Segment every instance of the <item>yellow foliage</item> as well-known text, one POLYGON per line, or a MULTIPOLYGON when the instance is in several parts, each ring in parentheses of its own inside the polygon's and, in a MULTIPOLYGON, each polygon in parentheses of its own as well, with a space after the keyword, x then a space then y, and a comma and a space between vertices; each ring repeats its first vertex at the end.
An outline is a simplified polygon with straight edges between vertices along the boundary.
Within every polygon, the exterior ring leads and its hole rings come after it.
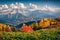
POLYGON ((56 22, 51 22, 51 25, 56 24, 56 22))
POLYGON ((10 26, 5 24, 1 24, 0 22, 0 31, 6 31, 8 28, 6 27, 9 27, 10 30, 10 26))
POLYGON ((60 16, 58 16, 58 20, 60 21, 60 16))
POLYGON ((37 22, 36 23, 35 25, 38 29, 39 26, 37 22))
POLYGON ((39 24, 41 28, 45 28, 49 26, 50 26, 50 21, 48 19, 44 18, 45 19, 41 20, 39 24))
POLYGON ((54 18, 50 18, 49 20, 50 22, 54 22, 56 20, 54 18))
POLYGON ((50 18, 49 20, 51 24, 51 25, 56 24, 56 22, 54 18, 50 18))

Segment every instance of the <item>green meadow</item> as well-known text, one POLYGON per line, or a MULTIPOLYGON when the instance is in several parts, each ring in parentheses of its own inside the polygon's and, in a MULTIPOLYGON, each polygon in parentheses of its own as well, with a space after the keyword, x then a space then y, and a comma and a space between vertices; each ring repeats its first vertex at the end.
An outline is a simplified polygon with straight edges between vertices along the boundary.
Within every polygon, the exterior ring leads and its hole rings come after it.
POLYGON ((42 29, 32 32, 28 33, 30 32, 0 32, 0 40, 60 40, 60 28, 56 28, 54 29, 42 29))

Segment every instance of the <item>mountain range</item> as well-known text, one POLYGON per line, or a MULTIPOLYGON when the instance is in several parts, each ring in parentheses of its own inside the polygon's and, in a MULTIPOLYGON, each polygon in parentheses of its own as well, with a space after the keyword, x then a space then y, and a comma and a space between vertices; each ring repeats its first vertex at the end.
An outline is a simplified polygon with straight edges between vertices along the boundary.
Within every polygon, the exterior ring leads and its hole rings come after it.
POLYGON ((14 3, 16 4, 13 3, 11 4, 7 5, 9 4, 0 5, 0 23, 8 24, 11 25, 16 26, 22 23, 25 23, 33 21, 37 21, 44 18, 53 18, 51 17, 56 18, 58 16, 60 16, 60 8, 52 7, 51 7, 47 5, 41 6, 43 7, 39 6, 35 5, 36 4, 29 3, 29 6, 27 6, 22 3, 14 3))
POLYGON ((47 18, 56 17, 55 15, 51 15, 47 14, 49 12, 45 13, 41 12, 37 10, 35 11, 27 13, 30 15, 26 16, 20 13, 11 14, 9 13, 4 15, 0 15, 0 23, 3 23, 15 26, 19 25, 19 24, 28 22, 33 21, 37 21, 43 18, 47 18))

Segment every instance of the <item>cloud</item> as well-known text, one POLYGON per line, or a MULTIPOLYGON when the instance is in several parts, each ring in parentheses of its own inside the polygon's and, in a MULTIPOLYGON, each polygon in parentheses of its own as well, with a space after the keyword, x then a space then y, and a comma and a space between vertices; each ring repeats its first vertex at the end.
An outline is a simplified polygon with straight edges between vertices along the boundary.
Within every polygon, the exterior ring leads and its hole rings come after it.
POLYGON ((37 7, 37 5, 31 3, 29 4, 31 9, 36 9, 37 7))
POLYGON ((2 7, 0 7, 0 11, 2 11, 2 7))
POLYGON ((26 8, 26 7, 23 3, 19 3, 19 7, 22 8, 26 8))
POLYGON ((9 5, 6 4, 2 5, 3 10, 4 9, 7 9, 9 7, 7 6, 9 5))
POLYGON ((13 3, 9 6, 14 9, 20 9, 18 8, 22 9, 27 7, 22 3, 17 3, 13 4, 13 3))
POLYGON ((60 8, 55 8, 56 13, 57 12, 60 12, 60 8))
POLYGON ((10 11, 11 14, 15 14, 16 12, 16 10, 14 10, 10 11))
POLYGON ((12 3, 11 5, 10 3, 10 7, 13 9, 17 9, 18 7, 18 6, 12 3))
POLYGON ((40 11, 44 11, 53 12, 59 12, 60 10, 60 8, 51 7, 47 5, 44 6, 39 8, 40 11))
POLYGON ((51 7, 47 5, 41 6, 34 4, 30 3, 28 4, 30 5, 26 6, 22 3, 14 3, 16 4, 13 3, 8 6, 7 4, 5 4, 0 6, 0 12, 4 13, 4 14, 8 13, 7 14, 9 13, 14 14, 18 12, 19 13, 23 14, 24 15, 28 15, 30 12, 38 10, 39 11, 44 13, 45 11, 45 13, 49 12, 54 13, 60 12, 60 8, 52 7, 51 7))

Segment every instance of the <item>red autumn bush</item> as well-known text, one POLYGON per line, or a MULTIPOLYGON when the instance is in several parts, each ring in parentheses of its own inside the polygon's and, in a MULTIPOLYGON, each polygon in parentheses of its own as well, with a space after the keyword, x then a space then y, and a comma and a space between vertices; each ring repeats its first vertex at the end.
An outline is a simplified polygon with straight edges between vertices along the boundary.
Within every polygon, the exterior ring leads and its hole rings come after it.
POLYGON ((60 16, 58 16, 58 21, 60 21, 60 16))
POLYGON ((33 32, 33 28, 32 30, 31 26, 26 26, 28 25, 23 24, 22 28, 19 30, 22 32, 33 32))
POLYGON ((9 27, 8 31, 11 32, 12 32, 12 27, 9 27))

